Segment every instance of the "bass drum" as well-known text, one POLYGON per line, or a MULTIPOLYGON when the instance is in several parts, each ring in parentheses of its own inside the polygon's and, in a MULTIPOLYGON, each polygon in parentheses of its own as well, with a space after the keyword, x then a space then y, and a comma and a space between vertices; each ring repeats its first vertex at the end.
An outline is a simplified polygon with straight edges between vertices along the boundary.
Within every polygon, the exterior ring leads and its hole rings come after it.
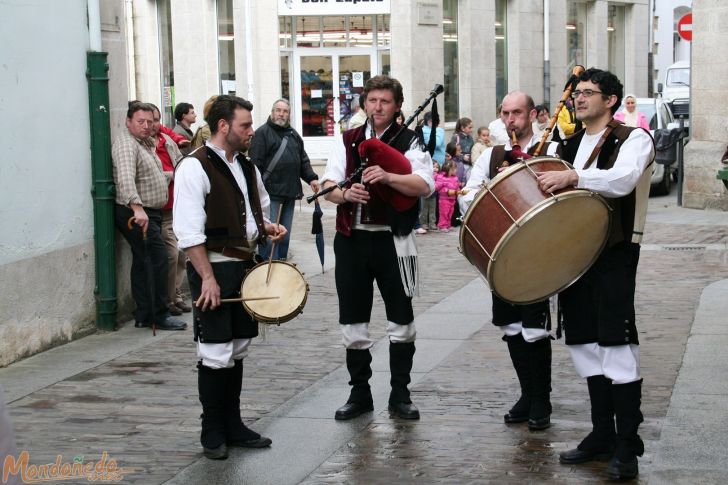
POLYGON ((291 263, 280 261, 259 263, 246 274, 241 287, 242 303, 246 311, 260 322, 268 324, 280 324, 289 321, 302 312, 307 300, 309 288, 301 272, 291 263), (267 284, 266 282, 270 265, 270 277, 267 284), (265 298, 258 300, 253 298, 265 298), (246 302, 245 299, 253 299, 246 302))
POLYGON ((568 287, 590 268, 608 241, 611 211, 606 201, 596 193, 582 189, 566 188, 549 195, 539 189, 535 172, 572 169, 571 165, 557 158, 549 157, 537 157, 514 165, 502 172, 477 194, 463 219, 459 237, 459 250, 485 277, 493 291, 503 300, 516 304, 527 304, 545 299, 568 287))

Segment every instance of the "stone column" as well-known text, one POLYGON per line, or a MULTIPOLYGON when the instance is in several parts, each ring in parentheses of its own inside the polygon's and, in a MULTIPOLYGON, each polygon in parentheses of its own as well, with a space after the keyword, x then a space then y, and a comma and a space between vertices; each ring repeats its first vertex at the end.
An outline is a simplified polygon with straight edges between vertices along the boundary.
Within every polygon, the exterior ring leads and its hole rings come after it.
MULTIPOLYGON (((391 32, 392 36, 391 67, 391 75, 402 83, 404 91, 404 100, 403 109, 407 118, 427 96, 437 82, 442 84, 444 79, 443 55, 442 0, 428 0, 421 2, 405 2, 395 1, 391 3, 391 32), (432 23, 418 23, 420 5, 430 11, 435 12, 439 17, 432 23)), ((444 113, 443 97, 441 94, 438 98, 438 112, 444 113)))
POLYGON ((723 46, 728 45, 728 3, 703 0, 693 0, 693 28, 691 82, 691 139, 685 150, 685 170, 683 192, 683 206, 695 208, 712 208, 728 210, 728 192, 721 181, 716 179, 717 170, 721 168, 720 158, 728 142, 728 65, 725 61, 725 55, 721 55, 723 46))
POLYGON ((461 116, 466 116, 472 119, 474 124, 473 138, 477 136, 476 130, 480 126, 487 126, 489 122, 495 118, 495 109, 496 105, 495 94, 495 8, 493 2, 484 2, 480 0, 464 0, 459 3, 458 45, 459 71, 459 102, 461 116))

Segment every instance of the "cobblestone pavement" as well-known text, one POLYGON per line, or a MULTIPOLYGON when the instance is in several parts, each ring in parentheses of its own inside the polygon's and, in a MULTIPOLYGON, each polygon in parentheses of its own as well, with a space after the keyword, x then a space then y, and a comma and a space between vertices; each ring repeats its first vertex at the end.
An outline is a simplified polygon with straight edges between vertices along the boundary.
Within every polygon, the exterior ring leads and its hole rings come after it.
MULTIPOLYGON (((518 386, 505 346, 497 330, 487 323, 412 387, 413 399, 422 412, 422 420, 410 423, 390 419, 383 412, 312 471, 303 483, 505 483, 528 482, 573 483, 601 482, 604 464, 571 467, 559 465, 557 453, 575 445, 590 429, 586 386, 575 374, 562 340, 554 343, 552 428, 542 432, 529 432, 524 425, 504 426, 502 416, 517 396, 518 386)), ((11 401, 8 407, 15 427, 19 449, 28 450, 33 464, 52 463, 60 453, 66 461, 80 454, 93 461, 105 450, 122 466, 136 469, 125 477, 122 483, 163 484, 201 457, 198 441, 200 404, 197 399, 195 361, 191 331, 167 333, 141 347, 11 401)), ((641 430, 647 450, 640 462, 640 482, 649 481, 651 464, 702 288, 728 275, 728 226, 669 223, 663 217, 649 218, 638 274, 637 308, 644 382, 643 412, 646 418, 641 430)), ((255 341, 246 364, 241 404, 244 421, 250 423, 273 414, 279 407, 341 366, 345 360, 337 322, 336 295, 332 271, 307 273, 311 293, 304 312, 297 319, 279 327, 268 327, 265 338, 255 341)), ((457 232, 428 234, 418 238, 424 285, 413 305, 418 316, 479 276, 457 251, 457 232)), ((299 244, 314 245, 309 231, 310 211, 296 211, 292 250, 295 262, 299 244)), ((325 205, 324 227, 328 245, 333 242, 334 226, 332 209, 325 205)), ((372 322, 384 320, 382 303, 376 302, 372 322)), ((384 337, 383 326, 371 325, 374 340, 384 337)), ((664 199, 652 200, 650 206, 659 212, 664 199)), ((253 477, 244 477, 239 483, 260 483, 253 477)), ((458 321, 443 321, 441 325, 458 325, 458 321)), ((74 357, 83 362, 83 353, 74 357)))

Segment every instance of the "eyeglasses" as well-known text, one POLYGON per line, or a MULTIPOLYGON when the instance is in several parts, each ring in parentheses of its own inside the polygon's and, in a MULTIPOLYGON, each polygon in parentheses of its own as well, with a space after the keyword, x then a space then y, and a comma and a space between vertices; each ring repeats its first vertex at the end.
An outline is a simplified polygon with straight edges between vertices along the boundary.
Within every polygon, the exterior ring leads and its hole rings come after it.
POLYGON ((576 99, 581 95, 582 95, 587 98, 591 97, 595 94, 603 94, 603 92, 589 89, 584 89, 586 90, 576 90, 571 93, 571 97, 572 99, 576 99))

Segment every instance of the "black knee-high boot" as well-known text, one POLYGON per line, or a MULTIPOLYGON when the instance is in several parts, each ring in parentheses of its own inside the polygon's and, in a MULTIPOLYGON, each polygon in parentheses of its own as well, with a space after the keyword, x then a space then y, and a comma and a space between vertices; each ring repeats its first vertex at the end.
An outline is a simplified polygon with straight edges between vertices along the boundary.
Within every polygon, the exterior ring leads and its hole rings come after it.
POLYGON ((614 419, 614 407, 612 395, 612 381, 603 375, 595 375, 587 378, 591 409, 591 419, 593 426, 592 430, 575 449, 560 454, 560 462, 567 464, 573 464, 596 460, 608 460, 614 452, 616 437, 614 419))
POLYGON ((243 361, 240 359, 234 361, 234 367, 227 370, 229 378, 227 384, 225 425, 226 423, 226 442, 228 446, 251 448, 260 448, 270 446, 272 442, 271 438, 263 437, 258 433, 249 429, 242 421, 240 414, 240 395, 242 387, 243 367, 243 361))
POLYGON ((225 427, 225 403, 227 382, 229 378, 229 369, 213 369, 205 366, 200 362, 198 366, 198 383, 199 399, 203 407, 202 422, 202 427, 200 439, 203 449, 204 456, 211 459, 227 459, 227 453, 225 427))
POLYGON ((349 398, 346 404, 338 409, 335 414, 335 419, 340 420, 349 420, 366 412, 373 411, 373 402, 369 382, 372 375, 371 365, 372 357, 369 349, 347 349, 346 354, 346 362, 350 377, 349 385, 352 386, 349 398))
POLYGON ((605 471, 609 478, 621 480, 635 478, 638 474, 638 456, 642 456, 644 452, 644 444, 638 433, 638 427, 643 421, 643 416, 640 409, 641 401, 641 380, 625 384, 612 384, 612 392, 616 422, 616 450, 614 456, 605 471))
POLYGON ((528 416, 528 426, 530 430, 542 430, 550 427, 550 416, 552 409, 550 401, 551 383, 551 362, 552 358, 551 339, 548 337, 530 343, 526 343, 528 351, 530 372, 531 387, 530 396, 530 406, 528 416))
POLYGON ((413 358, 415 351, 415 346, 414 342, 402 343, 390 343, 389 347, 390 361, 391 385, 392 389, 390 395, 388 409, 391 417, 399 417, 405 419, 419 419, 420 415, 418 409, 412 403, 410 397, 410 393, 407 387, 411 380, 410 375, 413 363, 413 358))
POLYGON ((504 415, 504 422, 509 424, 514 423, 520 423, 528 420, 531 403, 530 397, 531 387, 531 380, 528 348, 528 344, 523 338, 522 333, 511 336, 504 336, 502 340, 506 341, 513 366, 518 378, 521 391, 520 397, 507 414, 504 415))

